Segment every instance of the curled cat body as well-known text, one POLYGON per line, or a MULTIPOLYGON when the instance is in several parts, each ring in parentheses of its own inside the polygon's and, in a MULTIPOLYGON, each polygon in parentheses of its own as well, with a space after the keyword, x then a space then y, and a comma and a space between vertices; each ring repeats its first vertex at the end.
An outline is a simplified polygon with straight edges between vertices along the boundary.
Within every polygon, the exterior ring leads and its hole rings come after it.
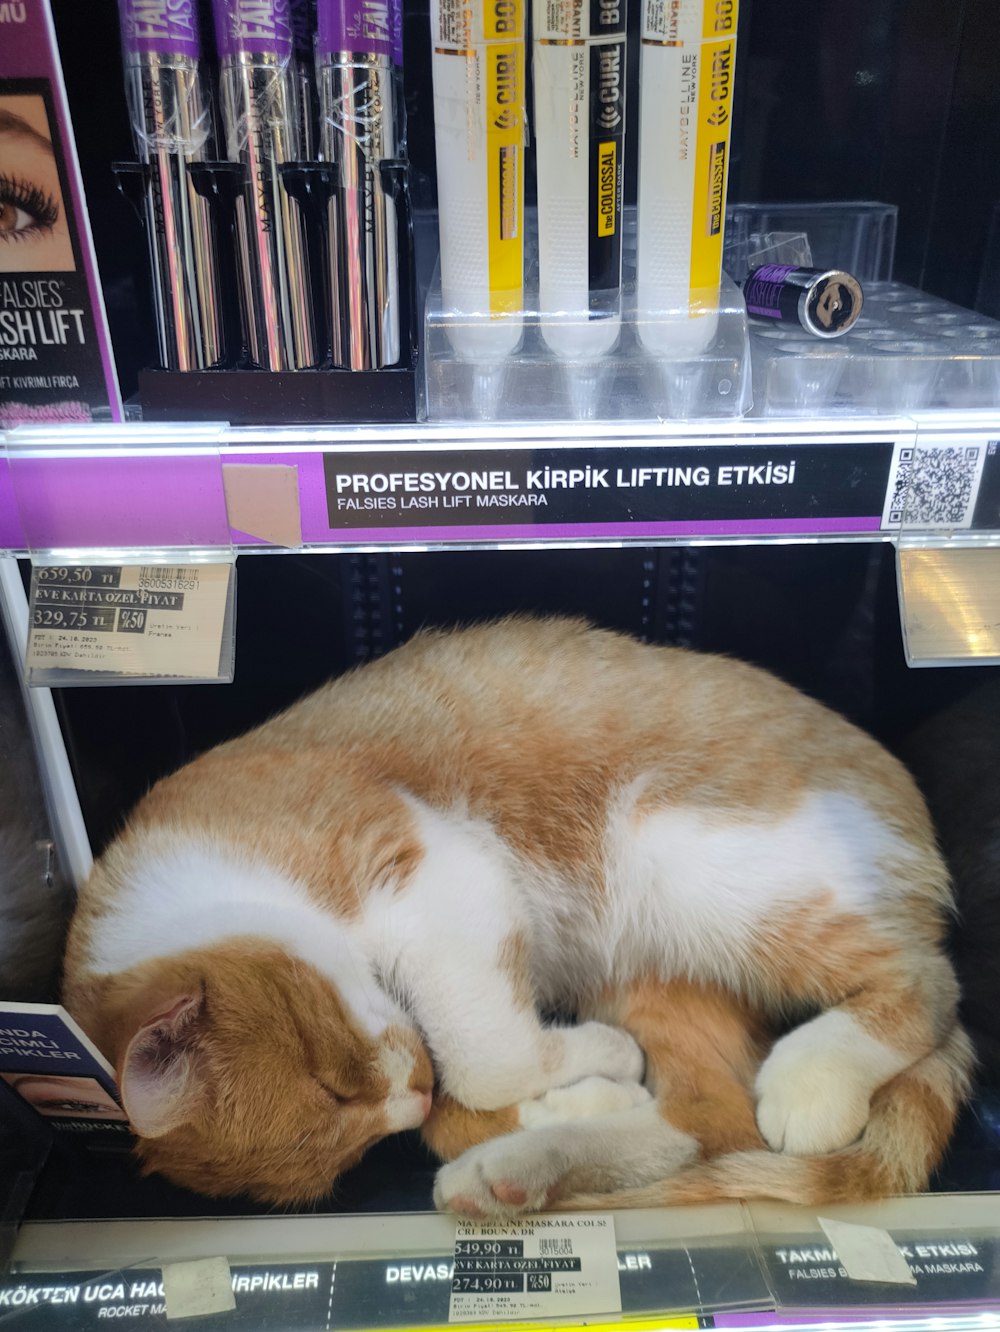
POLYGON ((250 733, 210 751, 152 788, 98 862, 81 896, 66 955, 64 1003, 115 1064, 144 1165, 196 1190, 289 1203, 317 1198, 381 1136, 417 1126, 447 1163, 437 1176, 437 1204, 477 1216, 536 1208, 658 1203, 754 1195, 815 1202, 922 1188, 945 1146, 971 1070, 970 1046, 956 1022, 957 984, 941 947, 950 889, 925 806, 906 770, 865 733, 765 672, 726 658, 652 646, 572 620, 516 618, 451 632, 424 632, 381 660, 338 678, 250 733), (575 1012, 575 1025, 548 1025, 540 1013, 575 1012))

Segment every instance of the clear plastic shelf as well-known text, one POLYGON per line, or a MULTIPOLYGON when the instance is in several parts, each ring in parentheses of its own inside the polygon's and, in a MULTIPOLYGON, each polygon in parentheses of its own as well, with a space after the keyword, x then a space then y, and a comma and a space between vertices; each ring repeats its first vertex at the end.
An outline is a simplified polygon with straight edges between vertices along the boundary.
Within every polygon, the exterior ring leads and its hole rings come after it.
POLYGON ((694 293, 689 307, 687 291, 656 309, 641 308, 635 286, 635 216, 626 210, 623 243, 623 283, 620 307, 589 316, 586 312, 541 316, 538 307, 538 274, 533 215, 526 216, 525 308, 503 315, 443 309, 439 273, 436 269, 426 298, 423 334, 420 417, 429 422, 633 421, 727 419, 743 416, 751 406, 746 314, 741 292, 724 273, 720 292, 694 293))
POLYGON ((724 267, 738 280, 759 263, 770 262, 804 264, 825 269, 836 268, 852 273, 862 284, 881 283, 892 280, 898 210, 896 206, 872 201, 800 203, 738 203, 727 208, 724 267))
POLYGON ((928 409, 981 409, 1000 403, 1000 322, 898 283, 866 284, 864 309, 858 323, 844 337, 831 341, 813 339, 803 330, 793 326, 763 327, 753 323, 750 334, 755 416, 904 413, 928 409))

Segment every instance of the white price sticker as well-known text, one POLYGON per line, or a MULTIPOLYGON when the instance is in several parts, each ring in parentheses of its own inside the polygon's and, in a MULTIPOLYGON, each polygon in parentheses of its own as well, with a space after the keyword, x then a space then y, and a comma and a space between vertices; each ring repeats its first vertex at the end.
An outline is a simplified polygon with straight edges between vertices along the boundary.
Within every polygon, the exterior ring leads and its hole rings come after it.
POLYGON ((456 1233, 449 1322, 486 1322, 502 1319, 534 1319, 621 1311, 621 1298, 613 1217, 604 1215, 542 1216, 504 1223, 459 1222, 456 1233))
POLYGON ((207 680, 219 677, 221 648, 233 569, 232 562, 186 566, 38 565, 32 571, 26 665, 29 671, 108 672, 125 677, 172 677, 207 680))

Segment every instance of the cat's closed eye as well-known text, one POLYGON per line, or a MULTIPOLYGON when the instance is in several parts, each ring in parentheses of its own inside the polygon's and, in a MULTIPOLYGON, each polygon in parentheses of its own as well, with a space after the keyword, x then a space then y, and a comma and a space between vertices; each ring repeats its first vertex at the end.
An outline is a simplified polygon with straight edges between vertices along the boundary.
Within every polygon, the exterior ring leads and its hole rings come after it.
POLYGON ((357 1104, 362 1098, 355 1092, 340 1091, 317 1077, 316 1084, 325 1095, 338 1106, 347 1106, 357 1104))

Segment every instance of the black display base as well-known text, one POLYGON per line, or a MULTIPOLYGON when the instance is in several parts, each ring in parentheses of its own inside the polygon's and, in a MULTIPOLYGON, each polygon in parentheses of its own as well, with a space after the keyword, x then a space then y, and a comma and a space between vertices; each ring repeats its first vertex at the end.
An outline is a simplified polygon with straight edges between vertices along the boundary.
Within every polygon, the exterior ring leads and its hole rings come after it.
POLYGON ((332 424, 384 424, 412 422, 416 419, 415 373, 410 367, 370 371, 317 370, 305 371, 206 370, 181 373, 154 369, 139 371, 139 394, 144 421, 225 421, 235 425, 332 424))

